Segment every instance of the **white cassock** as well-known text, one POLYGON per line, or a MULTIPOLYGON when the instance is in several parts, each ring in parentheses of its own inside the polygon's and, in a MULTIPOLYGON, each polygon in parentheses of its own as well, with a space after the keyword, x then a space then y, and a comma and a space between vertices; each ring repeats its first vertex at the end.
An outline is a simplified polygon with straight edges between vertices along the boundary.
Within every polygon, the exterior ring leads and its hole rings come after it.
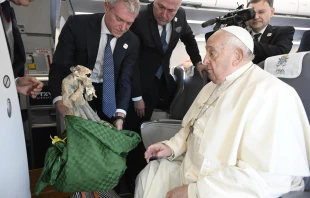
POLYGON ((185 116, 182 123, 183 128, 173 137, 164 143, 171 147, 174 153, 172 157, 150 162, 146 168, 137 176, 135 198, 165 198, 168 191, 176 187, 189 184, 188 191, 188 198, 205 198, 214 197, 218 198, 231 197, 245 198, 258 197, 277 197, 290 191, 297 190, 303 190, 304 184, 302 178, 309 175, 310 149, 310 131, 309 122, 300 98, 294 89, 250 62, 227 77, 225 81, 218 85, 211 82, 202 89, 185 116), (200 113, 199 119, 195 122, 193 133, 189 133, 190 126, 200 113), (211 106, 206 110, 206 103, 211 106))

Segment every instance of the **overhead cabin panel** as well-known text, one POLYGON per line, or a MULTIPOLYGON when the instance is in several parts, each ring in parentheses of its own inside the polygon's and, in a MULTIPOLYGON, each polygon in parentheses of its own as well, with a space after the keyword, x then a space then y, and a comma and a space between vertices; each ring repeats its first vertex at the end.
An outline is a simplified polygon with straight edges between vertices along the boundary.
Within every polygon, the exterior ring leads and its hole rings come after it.
POLYGON ((306 16, 310 16, 310 0, 299 0, 299 4, 298 8, 297 15, 306 16))
POLYGON ((247 1, 248 0, 217 0, 216 2, 216 6, 214 7, 218 8, 231 9, 233 10, 237 8, 239 4, 240 5, 242 5, 243 3, 244 7, 246 7, 247 1))
POLYGON ((191 3, 195 5, 196 3, 196 5, 201 4, 201 6, 205 7, 209 7, 214 8, 216 3, 216 0, 184 0, 183 2, 182 0, 182 5, 187 4, 189 4, 190 6, 191 3))
MULTIPOLYGON (((296 15, 298 10, 298 5, 300 0, 275 0, 274 3, 275 13, 280 14, 292 15, 296 15)), ((308 1, 310 0, 306 0, 304 1, 308 1)))

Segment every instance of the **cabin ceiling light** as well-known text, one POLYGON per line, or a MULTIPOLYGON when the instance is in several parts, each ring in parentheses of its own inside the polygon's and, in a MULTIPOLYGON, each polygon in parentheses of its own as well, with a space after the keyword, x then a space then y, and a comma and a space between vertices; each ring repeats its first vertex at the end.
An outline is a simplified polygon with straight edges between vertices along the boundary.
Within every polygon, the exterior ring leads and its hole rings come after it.
POLYGON ((85 12, 75 12, 75 15, 80 15, 89 14, 93 14, 95 13, 85 12))
POLYGON ((310 30, 310 28, 302 27, 294 27, 296 31, 297 30, 304 30, 305 31, 310 30))

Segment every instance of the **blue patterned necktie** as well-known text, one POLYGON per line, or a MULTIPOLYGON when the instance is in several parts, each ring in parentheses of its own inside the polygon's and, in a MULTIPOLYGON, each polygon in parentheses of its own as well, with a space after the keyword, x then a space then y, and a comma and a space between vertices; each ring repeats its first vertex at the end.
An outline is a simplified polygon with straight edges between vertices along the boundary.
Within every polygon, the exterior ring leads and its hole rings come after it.
POLYGON ((107 43, 105 48, 103 66, 103 89, 102 110, 104 114, 110 118, 113 116, 116 110, 115 90, 114 71, 114 64, 112 51, 110 43, 114 36, 109 34, 107 36, 107 43))
MULTIPOLYGON (((166 41, 166 36, 167 34, 166 29, 166 25, 164 25, 163 28, 161 35, 161 41, 163 49, 164 54, 167 51, 168 47, 168 45, 166 41)), ((163 70, 162 65, 161 65, 158 70, 156 74, 156 76, 159 80, 160 79, 163 73, 163 70)))

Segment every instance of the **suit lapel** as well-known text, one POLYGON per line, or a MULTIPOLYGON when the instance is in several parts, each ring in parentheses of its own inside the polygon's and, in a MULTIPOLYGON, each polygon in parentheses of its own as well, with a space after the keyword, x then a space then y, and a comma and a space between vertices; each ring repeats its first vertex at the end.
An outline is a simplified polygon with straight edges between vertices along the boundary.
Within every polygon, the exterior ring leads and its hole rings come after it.
POLYGON ((117 75, 119 70, 121 66, 122 60, 123 60, 129 46, 128 42, 130 41, 126 38, 128 38, 128 34, 126 32, 124 35, 117 39, 117 40, 113 54, 114 68, 115 76, 117 75))
POLYGON ((260 41, 261 43, 265 43, 268 44, 272 37, 273 31, 274 30, 273 26, 269 25, 268 25, 263 34, 261 37, 260 41))
POLYGON ((177 17, 176 15, 175 17, 171 22, 171 35, 169 43, 169 48, 170 48, 176 36, 176 32, 177 34, 176 29, 176 23, 178 23, 174 21, 178 18, 177 17))
POLYGON ((90 21, 89 28, 87 28, 87 34, 86 38, 88 58, 88 67, 91 69, 93 69, 95 64, 98 52, 100 40, 101 32, 101 26, 103 14, 99 14, 95 21, 90 21))

